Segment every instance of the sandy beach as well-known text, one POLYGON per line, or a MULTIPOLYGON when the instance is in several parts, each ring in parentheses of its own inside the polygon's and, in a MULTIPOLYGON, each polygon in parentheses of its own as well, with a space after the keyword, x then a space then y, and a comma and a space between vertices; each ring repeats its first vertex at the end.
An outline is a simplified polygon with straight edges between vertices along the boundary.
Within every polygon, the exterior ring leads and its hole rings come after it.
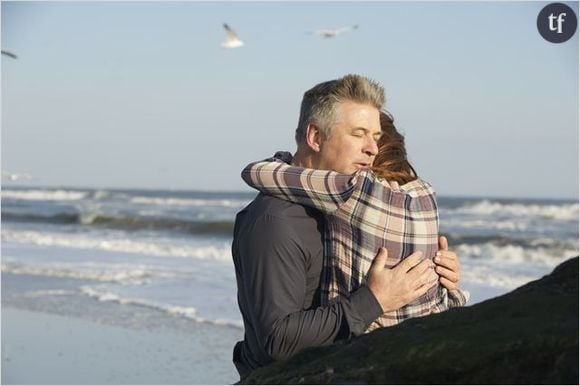
POLYGON ((221 345, 210 338, 215 335, 206 330, 214 327, 197 325, 195 331, 181 331, 164 328, 140 329, 109 325, 80 318, 51 314, 44 312, 20 310, 13 308, 2 308, 2 384, 215 384, 225 380, 236 381, 236 373, 231 363, 216 364, 215 357, 228 357, 232 349, 230 344, 221 345), (214 356, 214 361, 208 360, 207 356, 214 356), (200 351, 200 346, 208 349, 200 351))

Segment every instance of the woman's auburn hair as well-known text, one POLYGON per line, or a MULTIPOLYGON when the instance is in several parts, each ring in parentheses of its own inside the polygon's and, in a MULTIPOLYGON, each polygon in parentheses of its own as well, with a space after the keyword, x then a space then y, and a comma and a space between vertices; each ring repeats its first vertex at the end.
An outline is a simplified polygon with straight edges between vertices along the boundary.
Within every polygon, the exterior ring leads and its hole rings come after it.
POLYGON ((373 163, 372 170, 378 177, 391 181, 396 181, 401 185, 415 180, 418 178, 417 174, 407 158, 407 154, 405 146, 404 136, 399 133, 395 127, 393 118, 388 112, 380 111, 380 121, 382 134, 378 142, 378 153, 373 163))

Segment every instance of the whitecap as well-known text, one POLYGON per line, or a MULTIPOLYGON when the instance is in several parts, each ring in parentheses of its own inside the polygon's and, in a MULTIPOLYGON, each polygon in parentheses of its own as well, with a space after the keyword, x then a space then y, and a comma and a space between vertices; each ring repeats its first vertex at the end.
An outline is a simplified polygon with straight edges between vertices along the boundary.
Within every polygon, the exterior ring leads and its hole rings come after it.
POLYGON ((142 197, 138 196, 130 199, 130 202, 136 204, 148 205, 163 206, 201 207, 212 206, 234 208, 241 208, 249 203, 250 200, 206 199, 190 199, 168 198, 162 198, 142 197))
POLYGON ((456 213, 483 215, 508 215, 520 217, 527 217, 532 216, 536 217, 566 221, 579 220, 580 205, 576 203, 540 205, 536 204, 523 204, 519 203, 505 204, 488 200, 483 200, 476 203, 466 205, 455 210, 456 213))
POLYGON ((123 284, 140 285, 148 283, 153 276, 167 276, 152 267, 142 266, 137 266, 124 264, 100 265, 92 263, 79 264, 53 263, 49 265, 44 265, 37 263, 33 264, 28 264, 9 262, 4 261, 1 266, 2 272, 17 274, 22 274, 53 277, 90 280, 104 282, 111 282, 123 284))
POLYGON ((578 244, 573 250, 568 243, 563 247, 545 248, 547 247, 527 248, 512 244, 503 246, 499 246, 493 243, 486 243, 484 244, 474 244, 470 245, 464 244, 460 244, 453 248, 455 253, 461 257, 482 260, 492 260, 506 264, 522 264, 531 262, 545 266, 552 266, 560 263, 567 259, 578 255, 578 244))
POLYGON ((88 193, 79 191, 57 190, 2 190, 1 195, 2 199, 26 200, 39 201, 74 201, 81 200, 87 197, 88 193))
POLYGON ((29 244, 43 246, 57 246, 62 247, 95 250, 99 250, 157 256, 192 258, 211 259, 230 262, 232 258, 231 255, 231 248, 229 243, 222 243, 221 246, 215 245, 200 246, 174 245, 165 243, 121 238, 90 236, 79 234, 53 234, 45 232, 9 230, 3 228, 2 235, 2 241, 24 244, 29 244))

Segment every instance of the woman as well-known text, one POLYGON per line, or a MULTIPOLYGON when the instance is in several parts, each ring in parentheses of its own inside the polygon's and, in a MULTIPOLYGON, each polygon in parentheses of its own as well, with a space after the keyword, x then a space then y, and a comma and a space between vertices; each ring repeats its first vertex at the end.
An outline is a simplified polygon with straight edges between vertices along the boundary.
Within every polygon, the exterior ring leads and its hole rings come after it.
MULTIPOLYGON (((242 177, 246 183, 264 193, 321 210, 326 216, 324 247, 324 265, 321 283, 322 305, 340 296, 346 296, 365 282, 365 276, 379 248, 384 246, 388 251, 388 266, 395 266, 405 257, 418 250, 422 251, 424 257, 433 258, 438 250, 438 217, 435 193, 431 185, 419 178, 408 161, 403 137, 395 128, 392 117, 381 111, 381 129, 383 133, 378 143, 379 150, 371 170, 362 170, 352 175, 347 175, 329 171, 302 168, 288 165, 292 158, 290 153, 277 153, 274 158, 249 164, 242 172, 242 177)), ((391 326, 409 318, 439 312, 466 304, 468 294, 460 290, 451 292, 438 283, 419 298, 398 310, 385 313, 369 326, 368 331, 381 327, 391 326)))

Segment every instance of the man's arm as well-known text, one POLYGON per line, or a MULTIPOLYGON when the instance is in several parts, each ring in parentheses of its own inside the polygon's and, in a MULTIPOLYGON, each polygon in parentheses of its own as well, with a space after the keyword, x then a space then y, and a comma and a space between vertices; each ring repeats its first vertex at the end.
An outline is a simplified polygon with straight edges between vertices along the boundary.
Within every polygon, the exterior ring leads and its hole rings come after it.
POLYGON ((246 328, 246 342, 249 346, 254 360, 263 365, 275 360, 286 359, 305 348, 332 344, 335 340, 363 334, 369 324, 384 312, 398 309, 424 294, 438 278, 429 259, 422 259, 420 252, 413 254, 392 269, 386 268, 387 250, 382 248, 373 263, 368 275, 368 286, 362 286, 347 297, 343 297, 327 306, 308 309, 306 288, 309 280, 317 286, 320 273, 307 270, 311 260, 302 244, 304 239, 297 237, 296 231, 288 222, 274 216, 263 215, 251 224, 246 224, 235 233, 234 246, 239 251, 233 255, 245 257, 243 261, 237 260, 236 266, 240 307, 245 319, 249 320, 251 330, 246 328))
POLYGON ((382 313, 381 306, 366 286, 352 293, 348 298, 342 298, 328 306, 305 310, 306 294, 309 259, 296 232, 281 219, 270 216, 262 216, 243 231, 239 236, 243 237, 243 242, 239 242, 240 256, 245 256, 246 260, 240 263, 242 279, 239 283, 238 291, 243 291, 245 314, 251 321, 256 345, 252 350, 254 355, 260 355, 256 359, 263 363, 287 358, 307 347, 320 346, 331 344, 337 339, 362 334, 370 323, 382 313))

